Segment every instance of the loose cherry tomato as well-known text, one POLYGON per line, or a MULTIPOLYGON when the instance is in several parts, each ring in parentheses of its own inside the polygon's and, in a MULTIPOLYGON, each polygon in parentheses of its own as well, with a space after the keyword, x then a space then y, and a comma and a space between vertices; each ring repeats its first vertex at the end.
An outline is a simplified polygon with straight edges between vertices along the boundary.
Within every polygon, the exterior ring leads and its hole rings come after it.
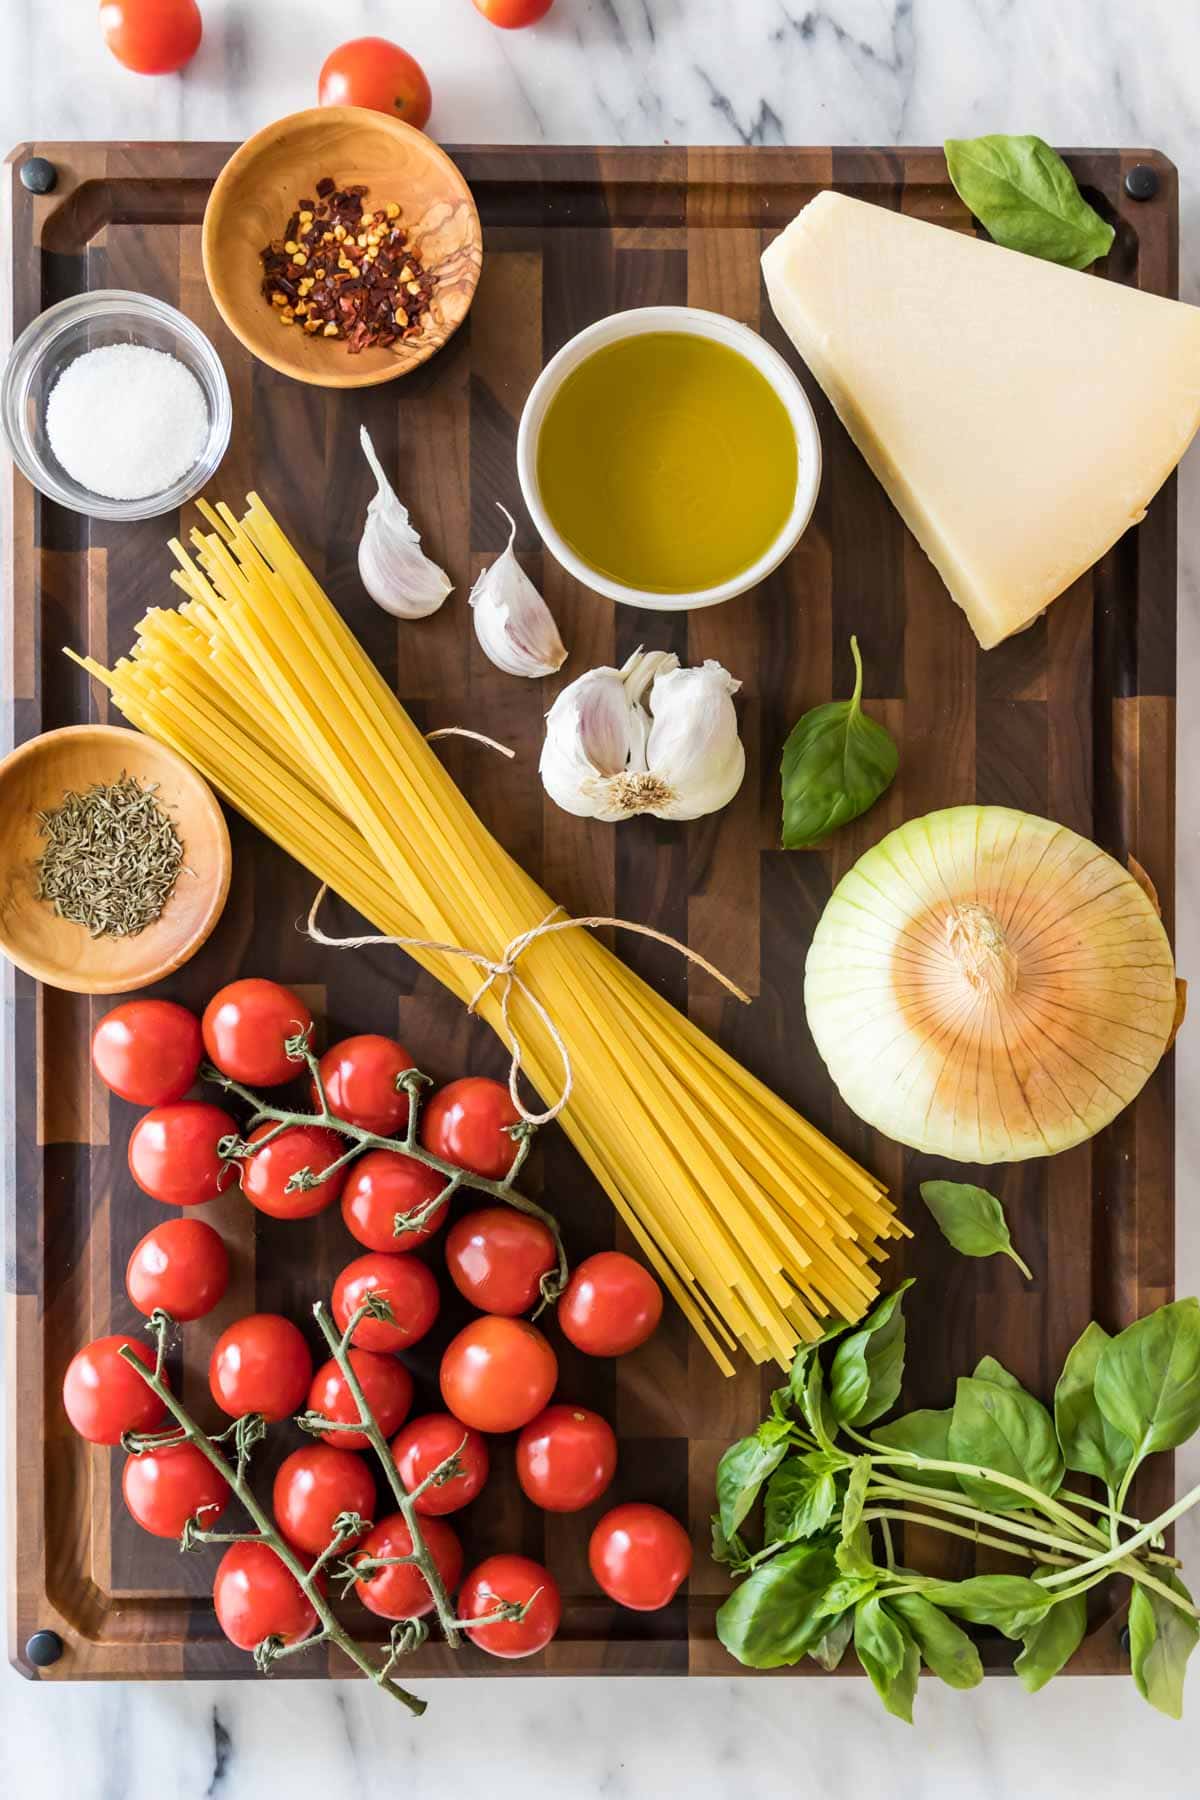
POLYGON ((541 1277, 557 1265, 557 1254, 552 1233, 541 1221, 504 1203, 470 1212, 456 1221, 448 1233, 446 1243, 446 1266, 457 1289, 475 1308, 488 1313, 515 1317, 531 1308, 539 1298, 541 1277))
POLYGON ((477 10, 492 24, 504 29, 520 29, 535 23, 545 17, 555 0, 473 0, 477 10))
POLYGON ((594 1529, 589 1544, 589 1564, 594 1578, 607 1595, 630 1610, 653 1611, 667 1605, 688 1575, 692 1561, 692 1544, 682 1525, 662 1508, 642 1502, 619 1505, 604 1515, 594 1529))
POLYGON ((447 1186, 444 1177, 412 1157, 386 1150, 373 1150, 354 1161, 342 1198, 342 1217, 349 1231, 368 1248, 397 1255, 410 1251, 434 1234, 446 1221, 448 1201, 437 1208, 421 1226, 396 1233, 395 1226, 397 1215, 412 1215, 436 1198, 447 1186))
POLYGON ((662 1291, 653 1275, 633 1258, 616 1251, 604 1251, 587 1258, 573 1273, 557 1306, 558 1322, 565 1336, 580 1350, 595 1356, 618 1356, 637 1348, 651 1336, 660 1321, 663 1306, 662 1291))
POLYGON ((226 1636, 239 1648, 249 1652, 268 1637, 278 1637, 287 1645, 309 1636, 317 1623, 317 1615, 306 1595, 275 1551, 267 1543, 247 1541, 234 1544, 226 1552, 217 1568, 213 1592, 217 1620, 226 1636))
POLYGON ((399 46, 381 37, 369 36, 348 41, 330 53, 321 70, 318 88, 319 105, 357 106, 392 114, 422 130, 430 117, 432 98, 429 83, 419 63, 399 46))
MULTIPOLYGON (((376 1571, 355 1583, 358 1596, 373 1613, 389 1619, 419 1618, 434 1609, 434 1598, 423 1576, 415 1565, 396 1564, 376 1571)), ((453 1593, 461 1579, 464 1558, 461 1544, 454 1530, 438 1518, 428 1518, 422 1525, 423 1538, 448 1592, 453 1593)), ((353 1559, 402 1557, 412 1554, 414 1540, 401 1514, 397 1512, 382 1520, 365 1539, 358 1554, 353 1559)))
MULTIPOLYGON (((406 1368, 393 1357, 359 1349, 350 1349, 349 1360, 367 1401, 384 1435, 389 1437, 403 1422, 411 1408, 413 1392, 412 1378, 406 1368)), ((360 1417, 356 1402, 336 1361, 332 1358, 318 1369, 308 1394, 308 1409, 334 1421, 353 1423, 360 1417)), ((321 1433, 322 1440, 336 1447, 351 1450, 366 1449, 371 1444, 366 1432, 341 1430, 321 1433)))
POLYGON ((560 1404, 548 1406, 522 1430, 517 1442, 516 1465, 519 1482, 528 1499, 548 1512, 577 1512, 594 1502, 611 1483, 617 1464, 617 1441, 611 1426, 598 1414, 582 1407, 560 1404))
POLYGON ((200 44, 202 35, 202 18, 195 0, 102 0, 100 7, 101 30, 108 48, 127 69, 140 74, 158 75, 176 72, 190 61, 200 44))
POLYGON ((556 1354, 540 1331, 525 1321, 487 1315, 471 1321, 451 1342, 443 1355, 440 1372, 441 1393, 448 1408, 462 1422, 484 1432, 501 1433, 520 1429, 541 1411, 551 1397, 557 1378, 556 1354))
POLYGON ((200 1023, 193 1013, 176 1003, 158 999, 126 1001, 104 1016, 95 1029, 91 1050, 93 1066, 109 1089, 128 1101, 145 1106, 155 1106, 180 1100, 195 1082, 203 1049, 200 1023))
MULTIPOLYGON (((345 1185, 348 1169, 340 1169, 311 1188, 289 1188, 289 1183, 305 1169, 317 1176, 330 1167, 347 1149, 346 1142, 331 1130, 318 1126, 298 1125, 287 1128, 240 1162, 242 1192, 256 1209, 275 1218, 293 1220, 315 1216, 336 1201, 345 1185)), ((269 1137, 275 1126, 266 1122, 252 1131, 247 1141, 252 1146, 269 1137)))
POLYGON ((221 1236, 209 1225, 193 1217, 170 1218, 148 1232, 136 1246, 127 1264, 126 1287, 133 1304, 148 1317, 159 1308, 179 1323, 193 1322, 211 1311, 223 1297, 228 1283, 229 1256, 221 1236))
POLYGON ((401 1043, 379 1034, 365 1034, 343 1039, 320 1058, 319 1069, 329 1107, 334 1114, 379 1136, 389 1137, 403 1133, 408 1118, 409 1100, 407 1092, 396 1085, 398 1076, 414 1067, 414 1059, 401 1043))
POLYGON ((458 1616, 464 1619, 484 1618, 496 1612, 503 1603, 530 1604, 523 1618, 467 1628, 467 1635, 478 1647, 501 1659, 518 1659, 538 1652, 552 1640, 560 1624, 562 1608, 559 1586, 544 1566, 522 1555, 500 1554, 487 1558, 470 1573, 463 1584, 457 1604, 458 1616))
POLYGON ((227 1482, 193 1443, 182 1443, 150 1450, 127 1458, 122 1477, 122 1488, 126 1506, 136 1522, 152 1535, 178 1540, 188 1519, 195 1517, 204 1529, 212 1528, 225 1509, 232 1494, 227 1482))
POLYGON ((164 1404, 118 1353, 128 1345, 139 1361, 152 1370, 156 1359, 151 1346, 121 1333, 96 1339, 79 1350, 68 1365, 63 1384, 63 1403, 69 1421, 79 1435, 97 1444, 116 1445, 126 1431, 145 1432, 155 1430, 167 1412, 164 1404))
POLYGON ((236 1181, 237 1168, 223 1160, 218 1147, 224 1138, 237 1135, 236 1121, 221 1108, 196 1100, 184 1100, 156 1107, 142 1116, 134 1127, 128 1143, 128 1166, 135 1181, 144 1191, 165 1204, 175 1206, 199 1205, 210 1201, 236 1181))
POLYGON ((485 1440, 479 1432, 467 1427, 447 1413, 433 1413, 411 1420, 392 1442, 391 1450, 406 1491, 411 1492, 451 1455, 457 1454, 461 1470, 447 1481, 428 1487, 415 1503, 416 1511, 424 1516, 442 1516, 461 1509, 476 1497, 486 1482, 489 1469, 489 1456, 485 1440))
POLYGON ((500 1180, 510 1171, 518 1146, 504 1128, 520 1123, 507 1086, 484 1077, 465 1077, 433 1092, 422 1110, 420 1135, 423 1145, 442 1160, 489 1179, 500 1180))
POLYGON ((285 1042, 312 1027, 313 1019, 310 1010, 292 990, 274 981, 247 977, 224 986, 209 1002, 202 1019, 203 1040, 209 1058, 223 1073, 251 1087, 269 1087, 293 1080, 302 1070, 304 1064, 287 1056, 285 1042))
POLYGON ((340 1331, 345 1331, 354 1312, 373 1294, 378 1294, 391 1307, 392 1321, 364 1317, 354 1332, 352 1343, 367 1350, 386 1352, 406 1349, 426 1334, 437 1317, 440 1299, 436 1278, 425 1264, 416 1259, 373 1252, 355 1259, 342 1270, 335 1283, 332 1299, 332 1313, 340 1331))
MULTIPOLYGON (((311 1443, 291 1453, 278 1468, 273 1489, 273 1505, 276 1521, 283 1535, 297 1548, 315 1556, 325 1549, 334 1536, 333 1523, 341 1513, 355 1513, 368 1522, 373 1517, 376 1501, 375 1481, 365 1461, 353 1452, 323 1443, 311 1443)), ((345 1540, 347 1548, 361 1540, 361 1536, 345 1540)))
POLYGON ((312 1359, 302 1334, 292 1322, 278 1314, 262 1313, 245 1316, 227 1328, 213 1347, 209 1369, 210 1388, 215 1402, 233 1418, 256 1412, 271 1421, 285 1418, 302 1408, 312 1375, 312 1359))

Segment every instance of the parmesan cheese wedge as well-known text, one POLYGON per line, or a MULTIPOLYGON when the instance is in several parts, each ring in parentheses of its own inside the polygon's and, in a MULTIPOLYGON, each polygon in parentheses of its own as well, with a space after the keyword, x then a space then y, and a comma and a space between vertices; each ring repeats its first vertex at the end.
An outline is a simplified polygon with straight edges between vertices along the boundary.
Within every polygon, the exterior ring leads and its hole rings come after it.
POLYGON ((1189 444, 1200 422, 1200 310, 995 246, 968 235, 831 192, 823 192, 773 241, 761 260, 773 310, 986 649, 1024 627, 1136 523, 1189 444))

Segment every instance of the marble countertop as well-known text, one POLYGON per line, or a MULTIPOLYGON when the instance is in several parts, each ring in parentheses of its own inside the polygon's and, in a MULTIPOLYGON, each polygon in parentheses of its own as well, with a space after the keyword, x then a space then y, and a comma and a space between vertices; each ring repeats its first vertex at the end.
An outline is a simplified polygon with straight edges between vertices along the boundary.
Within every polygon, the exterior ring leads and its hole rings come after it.
MULTIPOLYGON (((422 60, 435 90, 434 133, 450 142, 931 143, 990 130, 1032 130, 1059 144, 1158 146, 1181 168, 1183 297, 1200 302, 1200 12, 1174 0, 825 0, 559 0, 546 22, 528 33, 496 32, 463 0, 201 0, 206 39, 185 76, 151 80, 126 73, 104 51, 90 4, 4 0, 5 46, 0 62, 0 135, 7 145, 29 138, 235 139, 314 99, 317 68, 335 43, 367 31, 397 37, 422 60)), ((1189 1680, 1190 1719, 1176 1726, 1148 1710, 1127 1681, 1068 1678, 1031 1700, 1014 1682, 995 1680, 966 1695, 923 1682, 915 1732, 886 1717, 860 1682, 487 1680, 429 1685, 430 1715, 415 1726, 357 1683, 40 1686, 0 1666, 0 1733, 8 1792, 69 1792, 75 1800, 145 1800, 166 1790, 185 1800, 392 1794, 396 1791, 490 1793, 494 1800, 692 1794, 699 1800, 829 1800, 859 1792, 922 1797, 1114 1796, 1150 1786, 1157 1800, 1195 1793, 1200 1747, 1200 1655, 1189 1680)), ((1181 473, 1180 695, 1200 698, 1200 450, 1193 450, 1181 473)), ((1200 969, 1200 844, 1190 783, 1180 782, 1178 957, 1183 974, 1200 969)), ((1193 1205, 1200 1136, 1197 1108, 1179 1109, 1179 1293, 1200 1289, 1200 1226, 1193 1205)), ((1179 768, 1200 764, 1200 708, 1179 707, 1179 768)), ((1200 1080, 1200 1037, 1180 1040, 1177 1087, 1188 1096, 1200 1080)), ((1180 1532, 1184 1560, 1200 1563, 1200 1512, 1180 1532)), ((1179 1458, 1180 1487, 1200 1481, 1200 1452, 1179 1458)))

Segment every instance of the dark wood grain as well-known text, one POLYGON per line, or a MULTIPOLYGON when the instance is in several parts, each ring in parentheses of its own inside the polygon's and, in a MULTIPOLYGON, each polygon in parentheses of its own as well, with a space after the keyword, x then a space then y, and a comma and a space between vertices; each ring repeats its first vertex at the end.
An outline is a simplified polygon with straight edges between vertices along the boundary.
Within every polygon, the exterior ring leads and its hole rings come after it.
MULTIPOLYGON (((61 173, 55 194, 35 200, 16 181, 17 151, 4 188, 11 324, 18 331, 46 304, 88 286, 137 286, 183 307, 216 342, 236 403, 232 442, 211 493, 237 503, 252 484, 265 496, 422 725, 471 724, 515 746, 519 773, 461 742, 444 747, 453 774, 504 844, 573 911, 621 912, 685 936, 757 996, 749 1010, 639 939, 622 953, 784 1096, 906 1195, 943 1165, 898 1149, 847 1114, 813 1052, 800 1003, 805 948, 830 888, 853 859, 905 816, 975 798, 1047 812, 1147 867, 1173 917, 1175 486, 1169 482, 1144 521, 1030 631, 985 655, 802 368, 823 436, 827 471, 811 526, 794 555, 752 596, 684 619, 612 608, 579 588, 541 551, 517 492, 512 456, 521 404, 544 359, 576 331, 615 307, 686 301, 744 319, 796 362, 763 297, 756 260, 765 242, 828 184, 958 230, 973 229, 935 150, 460 150, 487 238, 485 268, 471 320, 433 364, 389 388, 350 396, 301 387, 249 359, 220 323, 199 271, 199 226, 207 193, 229 145, 43 145, 61 173), (641 644, 719 658, 739 677, 749 776, 732 807, 689 828, 637 821, 617 830, 568 817, 545 800, 534 775, 543 712, 562 683, 641 644), (800 710, 850 688, 849 632, 861 636, 870 704, 901 740, 901 775, 882 803, 818 854, 777 850, 778 751, 800 710), (506 539, 497 499, 518 518, 518 547, 557 613, 572 659, 539 693, 494 673, 466 625, 465 590, 506 539), (355 442, 363 421, 457 593, 435 618, 406 627, 372 607, 358 584, 354 551, 372 484, 355 442)), ((124 1148, 135 1110, 104 1092, 89 1071, 87 1035, 107 1004, 49 992, 6 970, 5 1221, 9 1394, 9 1654, 28 1675, 22 1645, 36 1627, 60 1631, 68 1654, 39 1678, 247 1675, 250 1664, 218 1634, 207 1597, 212 1565, 139 1534, 119 1500, 120 1456, 81 1445, 65 1424, 58 1395, 68 1356, 88 1336, 137 1324, 122 1287, 128 1250, 162 1213, 127 1177, 124 1148)), ((622 1467, 606 1501, 578 1518, 547 1518, 522 1502, 503 1443, 487 1498, 463 1521, 469 1556, 509 1546, 549 1559, 566 1596, 563 1632, 543 1656, 514 1666, 428 1647, 412 1674, 730 1672, 712 1625, 727 1580, 706 1555, 713 1471, 723 1445, 758 1419, 771 1378, 746 1365, 725 1382, 672 1311, 649 1346, 614 1366, 560 1345, 563 1394, 604 1411, 622 1436, 622 1467), (689 1520, 698 1554, 688 1593, 659 1615, 624 1614, 598 1595, 586 1571, 586 1534, 605 1503, 654 1498, 689 1520)), ((1010 1263, 962 1260, 930 1229, 896 1251, 894 1267, 921 1277, 909 1331, 908 1403, 945 1405, 953 1375, 990 1350, 1040 1391, 1089 1316, 1115 1329, 1173 1292, 1173 1070, 1168 1057, 1139 1100, 1100 1139, 1049 1162, 992 1172, 1037 1279, 1027 1287, 1010 1263)), ((192 515, 117 529, 55 510, 14 476, 5 584, 13 631, 3 693, 4 743, 108 711, 59 652, 64 641, 104 658, 121 653, 145 607, 171 600, 163 541, 192 515)), ((235 887, 218 933, 163 991, 196 1006, 235 972, 274 975, 301 987, 332 1037, 363 1028, 397 1033, 434 1077, 503 1068, 499 1046, 433 982, 394 952, 322 953, 293 929, 311 896, 310 877, 234 818, 235 887)), ((208 1210, 234 1253, 230 1294, 212 1317, 191 1328, 173 1370, 190 1404, 207 1414, 206 1361, 216 1332, 253 1305, 301 1318, 355 1249, 336 1213, 291 1227, 253 1215, 235 1193, 208 1210)), ((1075 171, 1118 232, 1107 276, 1163 294, 1177 291, 1175 171, 1153 152, 1074 153, 1075 171), (1120 177, 1132 161, 1153 161, 1162 185, 1154 202, 1128 201, 1120 177)), ((530 1176, 561 1216, 575 1256, 624 1240, 606 1201, 561 1134, 546 1132, 530 1176)), ((435 1403, 437 1357, 463 1313, 451 1302, 411 1360, 421 1409, 435 1403)), ((1105 1599, 1074 1667, 1094 1672, 1120 1669, 1119 1616, 1105 1599)), ((1145 1474, 1140 1507, 1165 1504, 1171 1469, 1161 1458, 1145 1474)), ((968 1547, 909 1543, 950 1572, 969 1567, 968 1547)), ((287 1679, 348 1670, 317 1655, 286 1663, 287 1679)), ((264 1479, 294 1439, 283 1427, 261 1462, 264 1479)), ((984 1647, 992 1667, 1010 1656, 999 1642, 984 1647)))

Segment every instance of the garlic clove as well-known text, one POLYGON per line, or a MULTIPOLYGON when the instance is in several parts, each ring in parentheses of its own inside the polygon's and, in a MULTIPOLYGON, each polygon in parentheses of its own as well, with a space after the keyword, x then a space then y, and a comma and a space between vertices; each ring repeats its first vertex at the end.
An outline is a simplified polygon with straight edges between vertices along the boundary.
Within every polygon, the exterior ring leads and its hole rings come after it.
POLYGON ((377 604, 395 617, 411 619, 427 616, 439 608, 453 587, 448 575, 421 550, 419 533, 412 526, 408 512, 388 481, 365 426, 360 428, 360 443, 377 483, 377 492, 370 502, 358 552, 358 567, 364 587, 377 604))
POLYGON ((630 705, 620 671, 604 666, 588 672, 567 686, 557 697, 548 714, 539 770, 546 790, 559 806, 577 816, 613 819, 627 816, 614 798, 613 785, 631 765, 643 770, 648 718, 642 707, 630 705))
POLYGON ((645 807, 660 819, 691 820, 724 807, 738 792, 745 774, 745 758, 732 697, 742 686, 717 661, 707 660, 700 668, 673 668, 656 676, 648 699, 653 720, 646 747, 646 767, 668 796, 645 807))
POLYGON ((537 679, 556 672, 568 656, 548 606, 518 561, 514 551, 516 523, 505 507, 496 503, 511 527, 507 546, 477 580, 469 596, 477 639, 492 663, 508 674, 537 679))

